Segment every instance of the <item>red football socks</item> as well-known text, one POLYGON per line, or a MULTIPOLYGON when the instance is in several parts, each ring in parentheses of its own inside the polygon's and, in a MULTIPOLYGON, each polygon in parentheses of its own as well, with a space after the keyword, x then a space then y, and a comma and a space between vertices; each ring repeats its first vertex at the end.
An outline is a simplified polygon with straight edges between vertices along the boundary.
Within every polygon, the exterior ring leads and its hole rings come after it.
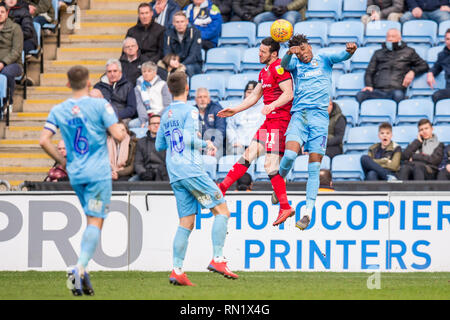
POLYGON ((274 175, 276 176, 271 176, 271 180, 270 180, 273 187, 273 189, 279 201, 281 210, 282 209, 289 209, 290 207, 289 203, 288 202, 286 191, 286 184, 282 176, 278 174, 274 175))
POLYGON ((228 173, 226 177, 224 179, 219 185, 219 187, 224 195, 230 186, 234 183, 245 174, 248 169, 248 167, 244 165, 237 162, 228 173))

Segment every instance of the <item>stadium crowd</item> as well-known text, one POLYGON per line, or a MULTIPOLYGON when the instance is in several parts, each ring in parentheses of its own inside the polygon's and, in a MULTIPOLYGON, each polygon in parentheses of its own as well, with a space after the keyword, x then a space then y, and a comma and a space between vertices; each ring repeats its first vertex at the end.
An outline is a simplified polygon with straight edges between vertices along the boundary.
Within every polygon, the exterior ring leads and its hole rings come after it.
MULTIPOLYGON (((110 102, 129 137, 119 144, 112 139, 108 141, 114 180, 168 180, 164 167, 164 154, 155 151, 154 142, 161 115, 172 100, 166 84, 167 76, 176 71, 185 72, 190 78, 202 72, 208 50, 218 47, 223 23, 231 21, 250 21, 258 25, 264 22, 282 18, 290 21, 292 25, 307 19, 308 0, 156 0, 149 3, 141 3, 138 8, 136 25, 130 28, 124 36, 121 55, 106 62, 104 74, 94 86, 91 96, 104 98, 110 102)), ((425 74, 428 86, 434 90, 437 76, 443 71, 445 75, 445 88, 434 91, 432 98, 433 104, 450 97, 450 28, 445 34, 443 49, 439 52, 436 61, 431 67, 415 48, 402 39, 402 33, 395 29, 389 29, 379 49, 375 50, 364 73, 364 88, 354 96, 359 103, 372 99, 390 99, 398 103, 409 98, 407 89, 416 78, 425 74)), ((395 123, 379 123, 379 142, 371 146, 361 158, 361 165, 367 180, 431 180, 435 179, 448 180, 450 176, 450 148, 439 141, 439 137, 433 133, 433 122, 425 119, 416 122, 418 130, 416 139, 403 149, 396 143, 392 128, 395 123)), ((22 51, 26 58, 30 51, 39 49, 34 21, 42 26, 55 21, 55 11, 50 0, 4 0, 0 5, 0 73, 8 78, 9 98, 13 96, 16 79, 23 74, 22 51)), ((199 87, 191 97, 191 103, 198 108, 201 133, 204 139, 212 140, 217 150, 206 154, 218 160, 225 155, 240 154, 248 145, 256 130, 265 118, 261 113, 262 102, 248 110, 228 119, 218 117, 216 113, 222 109, 222 101, 215 101, 207 88, 199 87)), ((367 12, 358 18, 365 24, 383 19, 403 23, 413 20, 432 20, 439 24, 450 19, 450 5, 448 0, 367 0, 367 12)), ((330 101, 329 110, 330 122, 326 155, 331 159, 344 153, 345 136, 350 125, 338 101, 330 101)), ((256 85, 256 81, 249 81, 242 89, 242 98, 246 97, 256 85)))

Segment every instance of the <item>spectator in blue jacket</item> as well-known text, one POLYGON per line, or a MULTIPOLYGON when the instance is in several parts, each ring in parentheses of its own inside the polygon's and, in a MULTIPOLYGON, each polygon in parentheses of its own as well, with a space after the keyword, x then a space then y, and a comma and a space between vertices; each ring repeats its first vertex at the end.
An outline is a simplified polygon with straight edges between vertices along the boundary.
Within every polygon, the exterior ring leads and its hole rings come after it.
POLYGON ((402 23, 412 20, 419 19, 429 20, 433 20, 438 23, 448 20, 450 20, 450 9, 449 0, 406 0, 407 7, 409 11, 405 12, 399 21, 402 23))
POLYGON ((154 2, 149 4, 152 6, 154 12, 155 20, 158 23, 166 28, 170 27, 172 24, 173 15, 180 10, 180 6, 173 0, 157 0, 154 2))
POLYGON ((217 149, 216 153, 208 153, 208 155, 215 156, 218 160, 223 154, 224 141, 226 134, 226 118, 217 117, 217 113, 223 108, 216 102, 211 101, 210 95, 208 89, 204 88, 197 88, 195 99, 196 103, 195 107, 197 107, 199 111, 200 132, 201 132, 203 140, 211 140, 217 149))
POLYGON ((445 46, 443 50, 438 54, 437 60, 433 66, 427 74, 427 82, 430 87, 433 88, 435 84, 435 77, 441 73, 443 69, 445 73, 446 84, 446 88, 437 91, 433 94, 432 98, 434 103, 440 100, 450 98, 450 29, 447 29, 445 36, 445 46))
POLYGON ((180 57, 180 61, 186 68, 186 72, 189 77, 202 72, 202 56, 201 52, 202 40, 200 31, 193 27, 189 26, 189 22, 184 12, 183 11, 179 11, 173 15, 173 26, 167 29, 165 35, 163 54, 165 55, 173 53, 180 57))
POLYGON ((212 48, 217 47, 218 42, 221 32, 222 23, 222 19, 220 11, 217 6, 213 4, 211 0, 193 0, 193 3, 187 6, 185 10, 186 15, 191 25, 195 27, 200 30, 201 34, 202 42, 202 48, 206 51, 212 48))

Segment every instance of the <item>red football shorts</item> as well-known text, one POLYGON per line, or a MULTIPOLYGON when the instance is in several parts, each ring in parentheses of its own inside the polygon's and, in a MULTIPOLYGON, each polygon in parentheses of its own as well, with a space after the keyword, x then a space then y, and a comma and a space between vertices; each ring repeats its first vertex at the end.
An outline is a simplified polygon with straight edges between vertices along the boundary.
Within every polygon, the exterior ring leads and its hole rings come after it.
POLYGON ((266 119, 256 133, 253 139, 265 145, 266 151, 268 153, 277 153, 281 155, 284 154, 285 148, 285 134, 289 124, 290 119, 266 119))

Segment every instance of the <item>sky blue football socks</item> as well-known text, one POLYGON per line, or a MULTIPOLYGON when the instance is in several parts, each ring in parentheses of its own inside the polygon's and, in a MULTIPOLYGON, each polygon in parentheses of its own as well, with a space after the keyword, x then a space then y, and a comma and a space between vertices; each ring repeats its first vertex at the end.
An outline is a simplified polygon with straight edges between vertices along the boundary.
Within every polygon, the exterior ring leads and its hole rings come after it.
POLYGON ((307 212, 312 212, 313 208, 314 208, 315 202, 320 184, 320 167, 321 163, 319 162, 312 162, 308 164, 308 174, 309 174, 306 187, 306 204, 307 212))
POLYGON ((178 227, 173 243, 173 267, 176 268, 182 268, 185 257, 188 244, 188 240, 191 233, 191 230, 188 229, 181 226, 178 226, 178 227))
POLYGON ((227 228, 228 218, 226 215, 219 214, 215 216, 212 228, 212 236, 213 252, 213 256, 216 257, 222 257, 223 255, 223 249, 227 232, 227 228))
POLYGON ((81 246, 81 252, 77 264, 85 268, 90 260, 94 254, 100 237, 101 231, 97 226, 92 225, 88 225, 85 230, 82 237, 81 246))

